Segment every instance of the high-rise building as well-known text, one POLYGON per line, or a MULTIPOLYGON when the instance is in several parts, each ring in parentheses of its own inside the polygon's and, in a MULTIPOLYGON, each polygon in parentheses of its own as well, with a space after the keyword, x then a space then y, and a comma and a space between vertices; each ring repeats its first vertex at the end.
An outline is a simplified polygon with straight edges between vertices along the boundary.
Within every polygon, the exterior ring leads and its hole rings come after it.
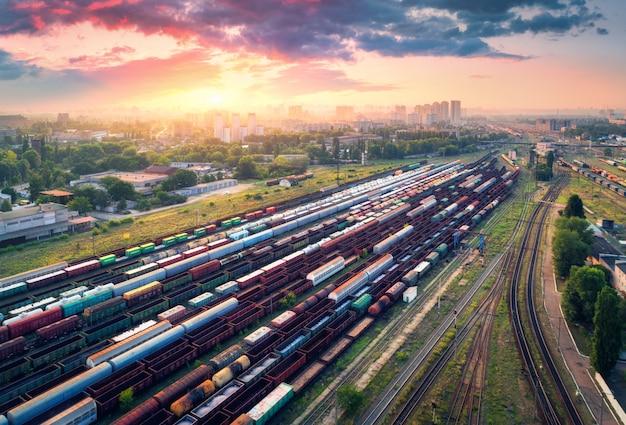
POLYGON ((233 142, 237 142, 241 141, 240 127, 241 127, 240 115, 237 113, 233 113, 231 119, 231 138, 233 142))
POLYGON ((354 113, 354 108, 351 106, 336 106, 336 120, 341 121, 351 121, 353 117, 354 113))
POLYGON ((224 118, 222 114, 221 113, 217 113, 214 117, 214 137, 218 138, 218 139, 223 141, 224 125, 224 118))
POLYGON ((70 117, 69 118, 69 113, 58 113, 57 119, 57 123, 65 125, 69 123, 70 117))
POLYGON ((222 141, 229 143, 231 142, 231 129, 229 128, 224 128, 223 130, 223 134, 222 141))
POLYGON ((248 130, 248 135, 255 135, 256 133, 256 129, 257 125, 256 122, 256 114, 254 113, 249 113, 248 116, 247 128, 248 130))
POLYGON ((288 118, 290 119, 297 120, 301 120, 303 116, 303 110, 302 105, 293 105, 288 107, 288 118))
POLYGON ((390 125, 405 125, 406 123, 406 106, 400 105, 396 105, 394 109, 390 114, 390 125))
POLYGON ((446 101, 442 101, 440 104, 439 117, 440 121, 447 122, 449 121, 450 114, 449 103, 446 101))
POLYGON ((452 100, 450 104, 451 105, 450 110, 450 121, 453 123, 459 123, 461 119, 461 101, 456 100, 452 100))

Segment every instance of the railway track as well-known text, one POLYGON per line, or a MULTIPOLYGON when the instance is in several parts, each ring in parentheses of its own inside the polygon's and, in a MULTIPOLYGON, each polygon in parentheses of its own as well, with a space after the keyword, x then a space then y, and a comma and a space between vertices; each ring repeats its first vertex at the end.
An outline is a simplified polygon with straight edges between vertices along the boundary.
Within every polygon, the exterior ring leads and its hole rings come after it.
MULTIPOLYGON (((431 355, 452 324, 455 328, 455 341, 446 347, 441 355, 429 368, 412 391, 409 399, 401 408, 389 423, 400 424, 407 422, 418 406, 425 402, 425 398, 434 383, 444 370, 449 361, 456 355, 459 345, 472 334, 472 330, 478 323, 482 323, 480 332, 484 335, 482 344, 487 340, 490 333, 492 319, 504 289, 504 278, 499 278, 489 291, 482 299, 477 310, 473 312, 467 320, 460 328, 456 328, 456 313, 463 311, 474 298, 486 278, 509 263, 512 255, 510 248, 516 237, 512 237, 509 247, 493 261, 477 281, 473 287, 457 305, 454 312, 448 317, 421 351, 425 351, 423 358, 414 356, 406 367, 407 377, 404 372, 389 384, 384 394, 375 407, 371 408, 363 418, 362 423, 372 424, 377 423, 386 416, 391 404, 422 364, 424 359, 431 355)), ((456 394, 458 398, 463 397, 464 401, 458 411, 462 410, 463 405, 468 404, 470 399, 468 390, 464 391, 459 387, 456 394)), ((484 359, 479 358, 476 363, 480 362, 484 373, 484 359)), ((519 222, 516 228, 516 232, 520 231, 521 226, 519 222)), ((465 375, 472 375, 469 368, 465 375)), ((498 272, 499 277, 503 274, 498 272)))
MULTIPOLYGON (((386 412, 401 389, 405 387, 416 370, 427 358, 437 344, 440 339, 431 337, 424 348, 415 354, 399 377, 389 385, 377 404, 375 411, 370 411, 358 423, 373 423, 380 418, 386 412)), ((394 337, 406 324, 407 318, 412 317, 417 310, 423 307, 420 303, 396 318, 384 331, 380 333, 378 339, 368 346, 368 352, 377 353, 384 351, 394 337)), ((364 353, 351 368, 332 384, 334 389, 341 385, 353 382, 368 369, 374 359, 364 353)), ((330 390, 317 405, 315 409, 309 413, 306 420, 300 423, 309 424, 319 423, 326 414, 333 408, 334 398, 334 393, 330 390)), ((469 304, 484 281, 493 271, 496 266, 495 262, 486 269, 481 279, 471 288, 457 307, 459 311, 469 304)), ((454 324, 455 318, 451 313, 440 326, 438 333, 443 334, 454 324)), ((432 283, 425 291, 421 298, 422 301, 432 296, 439 289, 432 283)), ((463 260, 457 257, 449 267, 456 268, 461 266, 463 260)), ((440 274, 432 282, 440 281, 442 277, 440 274)), ((496 214, 506 214, 505 210, 496 214)))
MULTIPOLYGON (((498 293, 493 297, 488 307, 481 315, 480 326, 469 350, 461 376, 457 384, 449 405, 447 424, 481 424, 483 420, 483 391, 484 391, 490 352, 491 352, 494 318, 498 306, 501 300, 506 281, 511 275, 511 270, 500 274, 495 285, 498 289, 498 293)), ((511 265, 514 258, 514 250, 507 250, 505 263, 511 265)), ((522 221, 518 221, 514 229, 515 239, 521 233, 522 221)), ((521 217, 526 215, 529 206, 525 202, 521 217)))
POLYGON ((509 312, 517 344, 524 366, 527 378, 533 390, 540 414, 544 422, 550 424, 572 423, 577 425, 584 424, 576 409, 575 405, 560 376, 542 333, 535 304, 535 292, 534 278, 539 260, 540 245, 542 238, 543 225, 550 210, 549 203, 553 202, 567 182, 568 176, 560 176, 556 183, 549 190, 531 214, 530 220, 532 229, 525 233, 520 249, 520 254, 517 259, 508 295, 509 312), (549 383, 545 383, 542 370, 544 365, 553 384, 558 397, 565 411, 565 416, 559 412, 558 408, 548 394, 549 383), (532 334, 528 336, 524 329, 523 306, 524 300, 520 299, 520 293, 522 289, 532 334), (533 357, 530 338, 535 339, 543 361, 543 365, 533 357), (522 287, 525 279, 526 286, 522 287), (530 258, 526 259, 527 252, 530 258), (523 263, 528 263, 526 268, 523 263))

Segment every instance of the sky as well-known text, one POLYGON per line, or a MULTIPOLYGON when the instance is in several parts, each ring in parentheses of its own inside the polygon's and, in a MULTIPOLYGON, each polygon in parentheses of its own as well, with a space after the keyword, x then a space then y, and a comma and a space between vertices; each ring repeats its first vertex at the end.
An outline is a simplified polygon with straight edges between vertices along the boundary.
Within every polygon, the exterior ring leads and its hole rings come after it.
POLYGON ((445 100, 460 100, 463 107, 489 110, 603 108, 625 109, 626 103, 626 26, 623 0, 145 0, 0 0, 0 112, 56 112, 105 107, 176 108, 187 112, 223 109, 246 113, 261 105, 416 105, 445 100))

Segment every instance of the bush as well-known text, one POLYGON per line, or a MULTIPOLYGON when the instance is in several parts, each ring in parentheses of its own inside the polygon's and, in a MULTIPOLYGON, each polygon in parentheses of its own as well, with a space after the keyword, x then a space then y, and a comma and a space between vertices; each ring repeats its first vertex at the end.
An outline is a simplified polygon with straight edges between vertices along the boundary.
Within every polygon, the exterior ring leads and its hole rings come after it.
POLYGON ((122 224, 130 224, 134 222, 134 218, 132 217, 125 217, 119 222, 122 224))
POLYGON ((253 197, 254 200, 262 200, 263 198, 264 197, 260 194, 255 194, 253 197))
POLYGON ((96 229, 95 229, 91 232, 92 236, 97 236, 101 233, 96 229))
POLYGON ((116 227, 120 225, 121 224, 120 221, 116 220, 109 220, 108 222, 108 226, 111 227, 116 227))

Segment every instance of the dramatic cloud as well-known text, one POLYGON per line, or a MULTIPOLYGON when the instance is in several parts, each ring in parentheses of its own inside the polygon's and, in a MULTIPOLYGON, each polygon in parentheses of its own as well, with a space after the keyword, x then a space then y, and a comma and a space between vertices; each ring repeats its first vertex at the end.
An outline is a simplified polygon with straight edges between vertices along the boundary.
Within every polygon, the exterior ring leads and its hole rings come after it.
POLYGON ((14 60, 9 52, 0 49, 0 80, 15 80, 25 76, 37 76, 41 70, 38 66, 31 65, 26 61, 14 60))
POLYGON ((278 76, 269 80, 269 82, 262 87, 251 87, 250 90, 265 90, 276 93, 285 98, 318 93, 328 91, 328 92, 351 91, 368 92, 385 91, 397 89, 396 85, 376 85, 361 81, 355 80, 350 78, 341 70, 330 69, 322 65, 316 64, 294 64, 279 72, 278 76))
MULTIPOLYGON (((0 0, 3 13, 0 17, 0 34, 41 34, 57 26, 68 26, 86 22, 111 30, 122 29, 136 31, 147 35, 165 34, 183 42, 193 42, 205 47, 228 52, 246 52, 261 55, 271 59, 304 61, 314 59, 353 59, 359 49, 384 56, 440 56, 521 58, 515 54, 497 51, 485 39, 524 33, 565 34, 590 29, 604 16, 588 9, 584 0, 410 0, 399 2, 367 0, 217 0, 202 2, 191 2, 184 0, 163 0, 157 4, 144 0, 67 1, 63 0, 0 0)), ((597 29, 598 34, 607 34, 605 29, 597 29)))

